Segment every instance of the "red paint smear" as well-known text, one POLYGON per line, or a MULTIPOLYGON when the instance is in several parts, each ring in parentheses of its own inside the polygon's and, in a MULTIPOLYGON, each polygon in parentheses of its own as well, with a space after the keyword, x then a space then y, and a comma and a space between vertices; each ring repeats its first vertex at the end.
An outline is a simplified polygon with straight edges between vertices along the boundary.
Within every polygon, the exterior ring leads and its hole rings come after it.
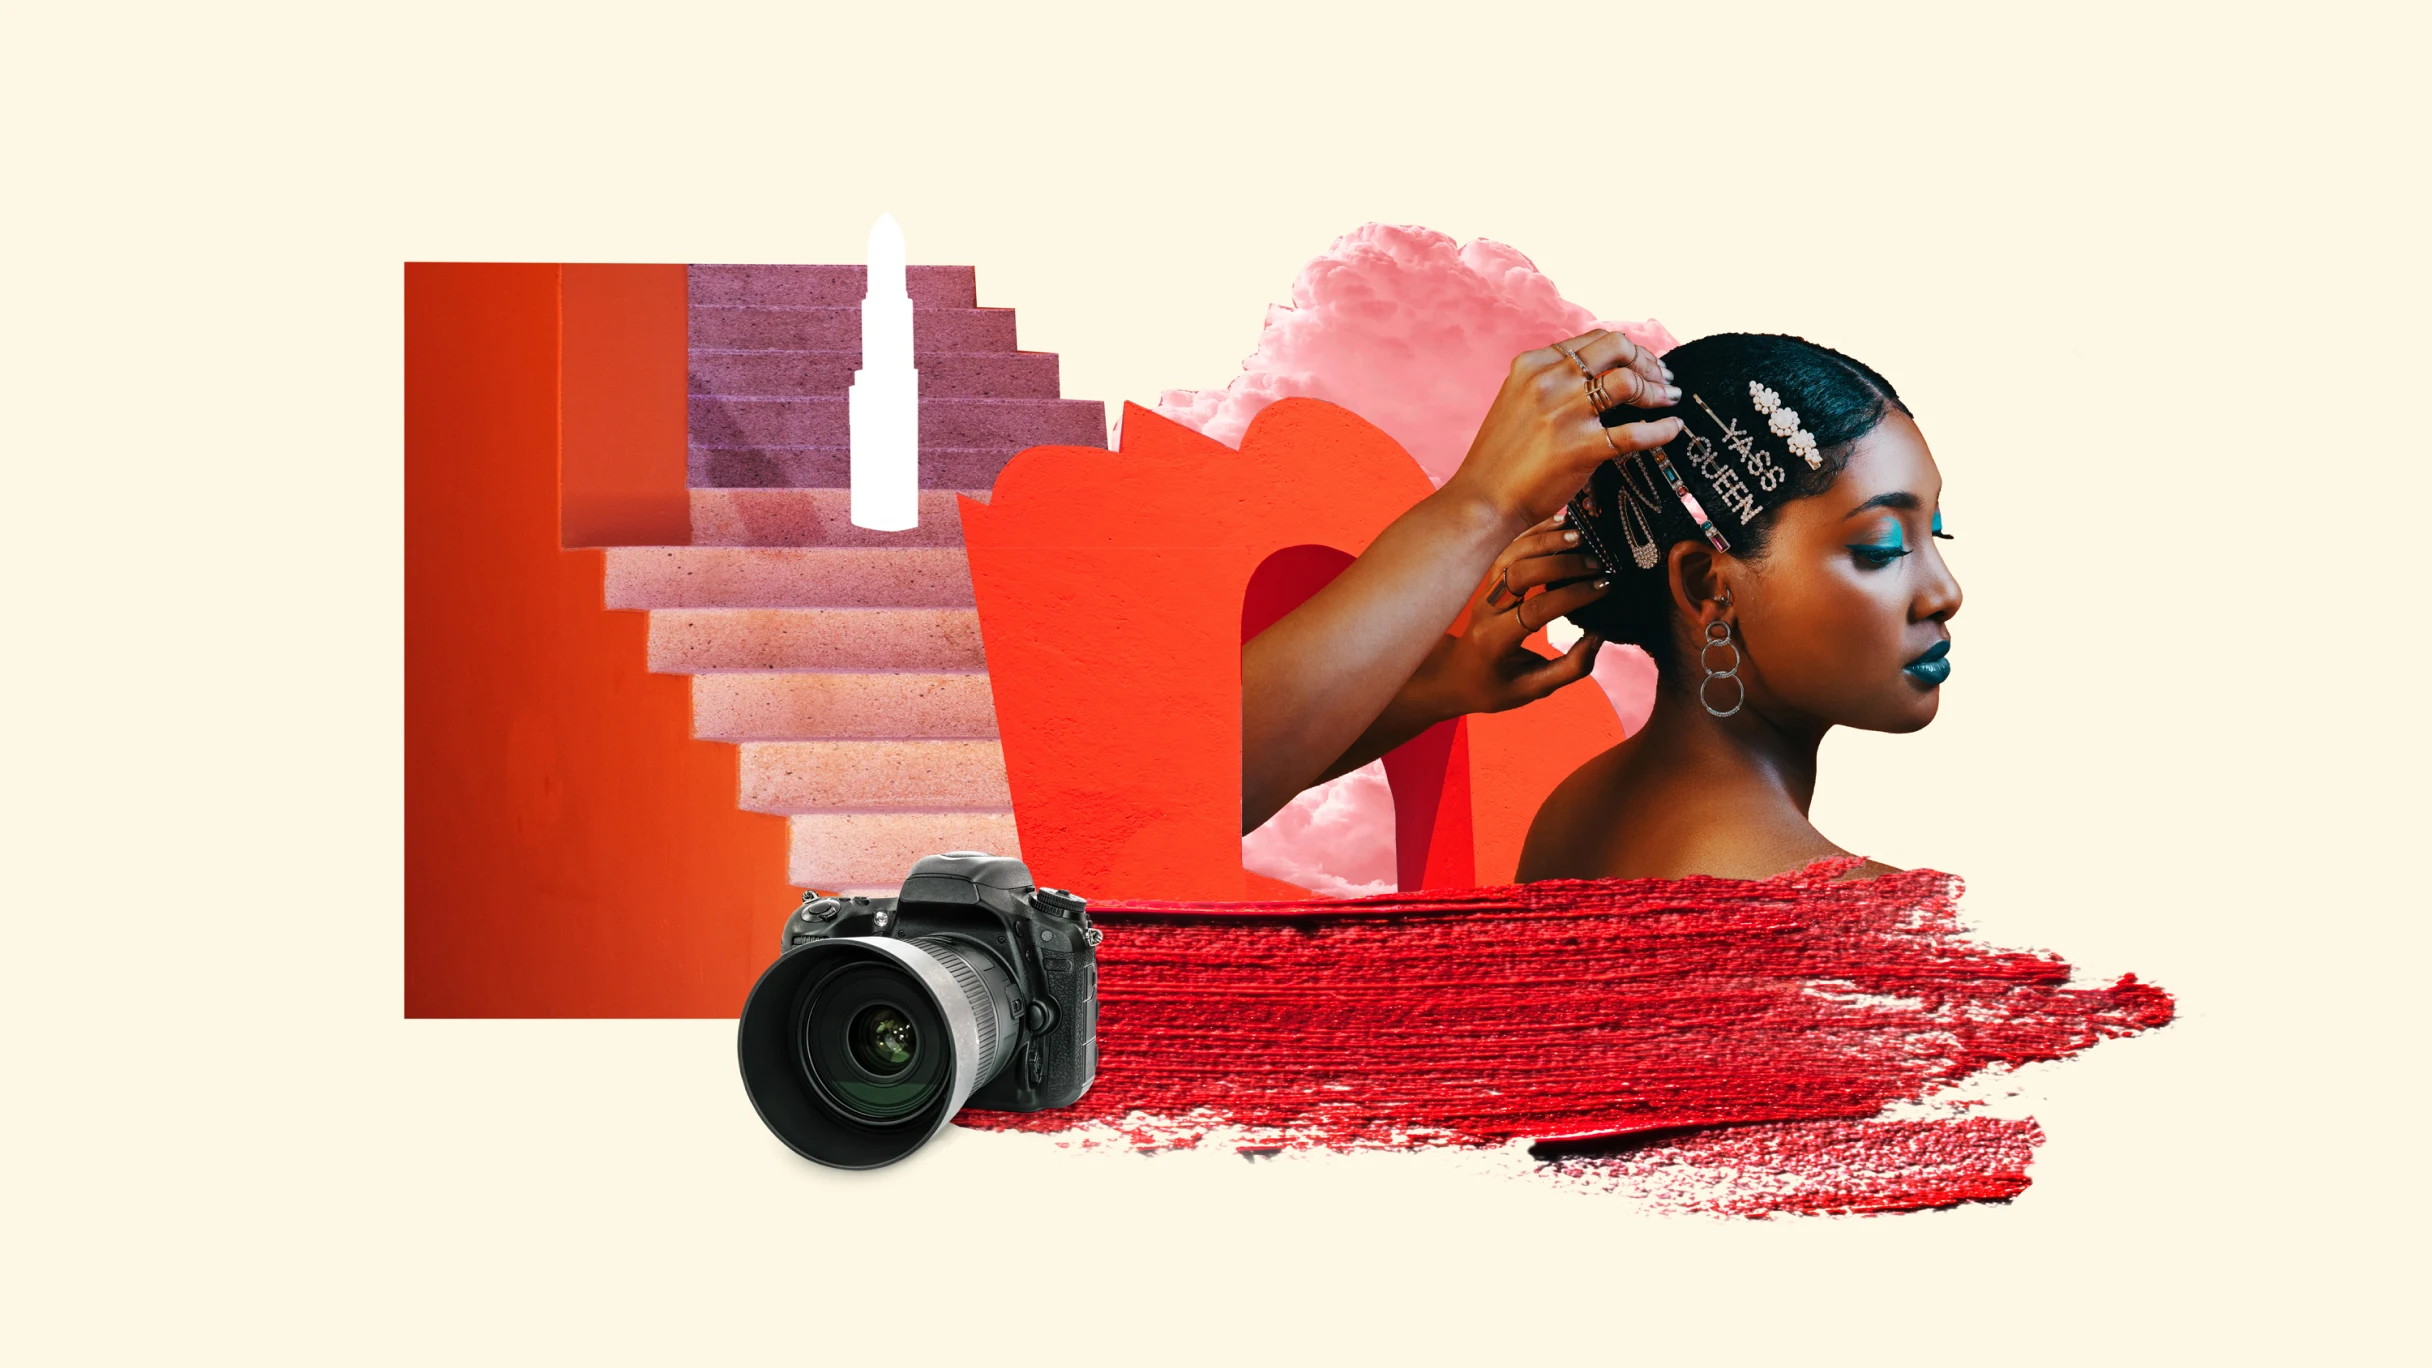
POLYGON ((1870 1213, 1952 1206, 1966 1201, 2007 1201, 2030 1185, 2026 1170, 2043 1133, 2035 1121, 1974 1118, 1880 1122, 1807 1122, 1704 1130, 1616 1155, 1556 1159, 1543 1168, 1563 1185, 1633 1193, 1664 1208, 1756 1217, 1781 1213, 1870 1213))
POLYGON ((1769 880, 1599 880, 1424 891, 1348 901, 1221 904, 1099 903, 1102 1061, 1094 1088, 1076 1107, 1035 1114, 965 1112, 961 1124, 996 1129, 1094 1132, 1140 1148, 1190 1147, 1218 1135, 1246 1147, 1365 1149, 1574 1140, 1700 1128, 1617 1156, 1561 1161, 1556 1176, 1640 1187, 1657 1171, 1748 1168, 1780 1178, 1672 1203, 1735 1212, 1904 1209, 2014 1196, 2039 1133, 2028 1123, 1973 1118, 1814 1128, 1812 1122, 1863 1122, 1990 1068, 2064 1058, 2098 1041, 2167 1024, 2172 998, 2129 974, 2107 989, 2068 988, 2069 966, 2054 956, 1997 950, 1965 939, 1956 916, 1959 879, 1924 869, 1855 882, 1836 878, 1855 862, 1837 859, 1769 880))

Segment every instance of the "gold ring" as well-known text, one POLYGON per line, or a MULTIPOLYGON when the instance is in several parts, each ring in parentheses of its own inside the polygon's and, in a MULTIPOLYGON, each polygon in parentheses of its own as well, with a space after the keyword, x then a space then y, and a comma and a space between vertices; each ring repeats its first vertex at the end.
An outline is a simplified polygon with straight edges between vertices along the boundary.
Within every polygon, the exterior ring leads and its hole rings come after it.
POLYGON ((1509 593, 1508 584, 1509 567, 1507 566, 1487 596, 1486 602, 1491 607, 1499 607, 1502 597, 1509 593))
POLYGON ((1526 622, 1525 613, 1525 598, 1514 610, 1515 617, 1523 629, 1524 638, 1529 635, 1533 635, 1537 628, 1533 628, 1526 622))
POLYGON ((1592 409, 1600 416, 1614 406, 1603 386, 1599 375, 1592 375, 1585 381, 1592 409))
POLYGON ((1600 424, 1600 430, 1613 454, 1613 458, 1617 460, 1624 456, 1611 436, 1611 428, 1600 424))
POLYGON ((1560 353, 1580 368, 1584 376, 1593 381, 1595 372, 1576 354, 1558 342, 1551 345, 1553 349, 1560 353))

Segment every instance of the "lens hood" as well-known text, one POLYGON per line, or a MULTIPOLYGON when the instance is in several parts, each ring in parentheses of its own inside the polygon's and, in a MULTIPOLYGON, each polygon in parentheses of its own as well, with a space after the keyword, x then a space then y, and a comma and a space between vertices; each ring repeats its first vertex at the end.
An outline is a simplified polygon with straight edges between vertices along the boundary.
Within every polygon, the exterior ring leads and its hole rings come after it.
POLYGON ((1001 1066, 1015 1029, 1005 977, 977 946, 937 940, 910 941, 886 937, 849 937, 806 942, 778 957, 750 991, 738 1025, 738 1057, 746 1091, 761 1118, 790 1149, 820 1164, 849 1169, 876 1168, 903 1158, 928 1141, 1001 1066), (856 1105, 855 1063, 843 1045, 846 1017, 856 1005, 888 1001, 908 1019, 923 1055, 905 1072, 935 1079, 933 1094, 918 1106, 889 1112, 856 1105))

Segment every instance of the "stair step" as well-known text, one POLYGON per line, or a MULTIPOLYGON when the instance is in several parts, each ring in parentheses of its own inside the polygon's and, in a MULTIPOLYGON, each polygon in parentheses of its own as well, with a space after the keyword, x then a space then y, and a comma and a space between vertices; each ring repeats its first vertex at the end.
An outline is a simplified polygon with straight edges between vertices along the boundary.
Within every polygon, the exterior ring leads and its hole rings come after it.
POLYGON ((875 531, 854 526, 850 519, 850 496, 848 488, 695 488, 690 491, 692 543, 696 546, 962 546, 959 499, 966 494, 985 503, 988 491, 922 490, 919 495, 917 528, 901 531, 875 531))
POLYGON ((984 670, 986 665, 975 608, 685 608, 650 612, 647 668, 658 673, 698 673, 745 670, 984 670))
MULTIPOLYGON (((748 304, 811 306, 858 306, 867 293, 865 265, 694 264, 688 267, 688 295, 695 305, 748 304)), ((976 305, 976 274, 973 266, 907 265, 905 288, 915 307, 971 308, 976 305)))
MULTIPOLYGON (((924 398, 919 401, 920 438, 924 446, 975 448, 1005 446, 1017 449, 1043 445, 1104 447, 1106 433, 1103 402, 1085 400, 958 398, 924 398)), ((706 447, 850 446, 850 400, 842 396, 739 397, 696 395, 689 398, 688 432, 691 443, 706 447)))
POLYGON ((622 547, 606 548, 605 606, 612 609, 828 607, 971 607, 974 602, 967 558, 963 548, 914 545, 874 547, 762 547, 740 546, 622 547))
POLYGON ((1012 812, 835 812, 792 816, 789 822, 791 842, 790 879, 796 886, 834 888, 839 885, 896 887, 919 858, 951 850, 977 850, 1019 858, 1020 851, 1012 812))
MULTIPOLYGON (((748 305, 693 305, 689 310, 689 346, 693 348, 859 350, 862 312, 857 302, 848 307, 800 307, 748 305)), ((913 309, 915 357, 922 352, 1014 352, 1018 350, 1013 309, 919 308, 913 309)))
POLYGON ((694 734, 701 739, 733 741, 775 741, 898 738, 994 738, 997 728, 988 678, 984 673, 935 671, 807 672, 716 673, 692 675, 694 734))
POLYGON ((993 739, 875 739, 867 740, 754 742, 740 745, 741 805, 745 810, 792 815, 828 810, 903 809, 929 811, 968 809, 1010 811, 1011 803, 1000 741, 993 739))
MULTIPOLYGON (((786 446, 718 447, 697 445, 688 448, 688 484, 698 488, 810 488, 842 490, 850 487, 850 451, 845 446, 786 446)), ((1011 446, 964 448, 922 447, 917 482, 923 490, 991 490, 999 472, 1022 448, 1011 446)))
MULTIPOLYGON (((860 360, 859 350, 703 349, 689 353, 689 391, 696 395, 783 396, 840 396, 847 393, 860 360)), ((1060 398, 1060 358, 1053 352, 915 352, 919 391, 924 396, 974 398, 1051 399, 1060 398)))

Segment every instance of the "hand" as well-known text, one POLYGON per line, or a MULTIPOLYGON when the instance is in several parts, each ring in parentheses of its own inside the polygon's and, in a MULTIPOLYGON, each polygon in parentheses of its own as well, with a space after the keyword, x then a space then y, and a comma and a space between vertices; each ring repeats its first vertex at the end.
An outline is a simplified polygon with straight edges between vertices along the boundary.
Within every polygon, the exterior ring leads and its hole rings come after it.
POLYGON ((1619 333, 1599 330, 1517 357, 1463 464, 1447 484, 1483 501, 1510 526, 1525 526, 1550 517, 1581 488, 1599 463, 1614 456, 1652 448, 1674 439, 1681 430, 1680 419, 1669 417, 1604 428, 1587 391, 1587 371, 1596 372, 1611 405, 1648 409, 1669 408, 1681 398, 1660 360, 1619 333))
POLYGON ((1472 601, 1465 629, 1436 643, 1408 686, 1426 712, 1442 718, 1506 710, 1532 702, 1588 675, 1602 642, 1595 634, 1583 634, 1563 656, 1548 658, 1529 649, 1525 642, 1549 623, 1604 596, 1609 590, 1608 570, 1580 549, 1576 531, 1547 522, 1516 539, 1496 561, 1486 588, 1472 601))
POLYGON ((1578 550, 1576 533, 1549 520, 1515 540, 1497 558, 1485 586, 1471 594, 1468 622, 1458 635, 1439 633, 1417 669, 1358 738, 1318 777, 1320 781, 1357 769, 1443 721, 1471 713, 1504 711, 1538 699, 1589 674, 1602 640, 1587 633, 1564 656, 1548 659, 1527 648, 1525 642, 1549 621, 1604 596, 1609 586, 1605 568, 1578 550))

